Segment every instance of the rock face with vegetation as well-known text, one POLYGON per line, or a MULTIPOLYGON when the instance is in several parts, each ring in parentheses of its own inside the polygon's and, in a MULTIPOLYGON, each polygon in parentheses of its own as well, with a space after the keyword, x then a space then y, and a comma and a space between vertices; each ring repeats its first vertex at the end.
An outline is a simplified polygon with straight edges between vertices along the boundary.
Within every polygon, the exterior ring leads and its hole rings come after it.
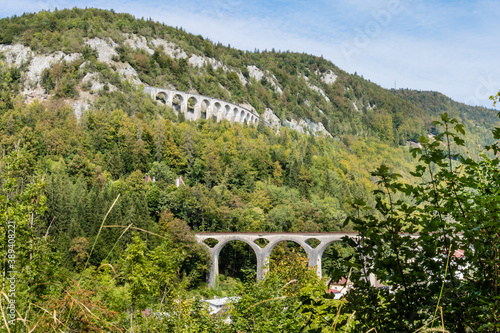
POLYGON ((497 332, 496 286, 498 282, 495 180, 497 160, 493 155, 483 155, 476 145, 493 145, 499 124, 494 110, 465 106, 435 92, 386 90, 358 76, 348 74, 321 57, 289 52, 247 52, 228 47, 159 23, 109 11, 77 8, 0 19, 0 144, 3 150, 0 165, 0 197, 2 260, 2 327, 11 331, 183 331, 277 331, 318 331, 333 327, 346 330, 413 331, 427 324, 440 305, 450 329, 459 332, 484 327, 483 332, 497 332), (356 230, 365 235, 369 243, 331 246, 324 256, 323 273, 330 278, 352 275, 365 294, 353 293, 343 301, 334 300, 292 247, 279 246, 267 278, 255 284, 255 259, 241 243, 231 243, 221 254, 221 278, 218 290, 206 289, 207 252, 195 240, 192 231, 252 231, 323 232, 356 230), (143 85, 168 88, 213 97, 255 110, 271 127, 207 120, 191 121, 143 93, 143 85), (220 317, 210 317, 192 297, 224 294, 243 295, 232 307, 233 325, 224 324, 220 317), (386 292, 362 285, 362 267, 372 267, 391 289, 386 292), (462 249, 470 262, 437 259, 418 262, 417 247, 425 250, 428 257, 462 249), (397 238, 398 232, 420 232, 430 238, 434 247, 397 238), (376 319, 370 307, 392 310, 386 321, 376 319), (463 263, 472 268, 460 282, 452 276, 463 263), (15 293, 10 293, 8 278, 13 264, 17 272, 15 293), (411 156, 408 142, 418 142, 412 151, 421 155, 422 168, 411 156), (17 311, 11 322, 7 306, 14 297, 17 311), (428 293, 420 290, 428 275, 434 279, 428 293), (438 124, 432 122, 443 112, 458 120, 459 127, 447 116, 438 124), (389 199, 376 197, 379 181, 389 199), (392 182, 395 172, 410 186, 392 182), (463 309, 468 297, 475 297, 472 309, 463 309), (355 261, 375 257, 375 262, 367 266, 355 261), (9 239, 15 243, 15 255, 8 250, 9 239), (9 227, 15 224, 16 234, 9 238, 9 227), (184 185, 175 187, 177 177, 182 177, 184 185), (156 315, 140 314, 149 307, 156 315), (370 216, 369 205, 380 211, 370 216), (291 267, 278 259, 288 257, 291 267), (449 123, 456 132, 446 134, 449 123), (463 238, 448 234, 462 232, 463 238), (482 234, 488 245, 481 246, 482 234))

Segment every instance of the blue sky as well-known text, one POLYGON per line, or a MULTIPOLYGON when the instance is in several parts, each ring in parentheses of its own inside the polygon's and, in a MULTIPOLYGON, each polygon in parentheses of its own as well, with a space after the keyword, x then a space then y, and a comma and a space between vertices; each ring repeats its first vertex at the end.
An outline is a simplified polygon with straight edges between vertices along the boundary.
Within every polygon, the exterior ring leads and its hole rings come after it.
POLYGON ((245 50, 263 49, 290 50, 323 56, 345 71, 358 74, 386 88, 404 88, 439 91, 458 101, 474 105, 493 106, 487 97, 500 91, 500 67, 498 61, 500 53, 500 21, 498 14, 500 7, 498 1, 492 0, 464 1, 458 0, 315 0, 215 0, 211 1, 193 0, 110 0, 106 1, 86 0, 0 0, 0 18, 45 9, 80 7, 95 7, 130 13, 137 17, 151 18, 169 25, 183 27, 186 31, 245 50))

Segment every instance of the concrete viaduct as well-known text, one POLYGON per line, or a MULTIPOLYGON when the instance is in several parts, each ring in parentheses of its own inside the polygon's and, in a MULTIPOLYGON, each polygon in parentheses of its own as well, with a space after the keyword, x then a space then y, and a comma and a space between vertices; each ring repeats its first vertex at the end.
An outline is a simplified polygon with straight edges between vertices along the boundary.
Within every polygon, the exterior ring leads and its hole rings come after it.
MULTIPOLYGON (((272 251, 277 244, 283 241, 292 241, 300 245, 305 251, 308 257, 310 267, 315 267, 317 275, 321 278, 321 262, 322 256, 326 248, 332 243, 340 240, 345 236, 356 238, 357 233, 198 233, 195 235, 198 242, 207 245, 211 258, 211 262, 208 281, 210 287, 214 287, 216 279, 219 273, 219 255, 224 246, 231 241, 241 241, 247 244, 254 250, 257 260, 257 280, 261 280, 266 272, 270 256, 272 251), (204 242, 208 239, 214 239, 218 241, 217 245, 210 247, 204 242), (306 242, 311 239, 317 239, 320 243, 314 248, 306 242), (269 242, 263 248, 255 242, 260 239, 264 239, 269 242)), ((371 275, 370 280, 375 279, 371 275)))
POLYGON ((145 86, 143 91, 154 99, 158 99, 163 100, 165 104, 173 108, 176 113, 182 112, 187 120, 207 119, 211 118, 218 122, 224 119, 233 122, 252 124, 257 124, 259 120, 260 116, 255 112, 235 104, 230 103, 222 100, 200 95, 175 90, 149 86, 145 86))

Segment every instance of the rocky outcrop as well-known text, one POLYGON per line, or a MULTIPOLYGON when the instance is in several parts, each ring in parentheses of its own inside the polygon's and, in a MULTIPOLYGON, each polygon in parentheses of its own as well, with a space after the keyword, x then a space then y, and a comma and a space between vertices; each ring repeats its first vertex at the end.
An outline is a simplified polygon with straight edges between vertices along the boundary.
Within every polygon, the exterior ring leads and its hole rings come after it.
POLYGON ((289 127, 292 129, 304 134, 311 134, 316 136, 321 135, 327 136, 329 137, 333 137, 326 129, 322 123, 315 123, 309 120, 300 119, 298 122, 293 119, 290 121, 284 120, 283 122, 284 126, 289 127))
POLYGON ((30 48, 20 44, 8 45, 0 44, 0 51, 5 57, 5 61, 8 66, 12 66, 13 65, 18 67, 27 62, 35 55, 30 48))
POLYGON ((271 85, 274 89, 276 93, 281 94, 282 94, 282 90, 277 82, 277 80, 275 76, 269 73, 265 73, 257 67, 253 65, 247 67, 250 77, 255 78, 256 81, 260 81, 264 78, 269 81, 271 85))
POLYGON ((113 62, 113 57, 118 55, 114 47, 119 46, 114 41, 108 38, 108 40, 104 40, 99 38, 94 38, 84 42, 92 48, 96 49, 98 53, 98 61, 110 64, 113 62))
POLYGON ((176 46, 176 44, 167 41, 163 39, 153 39, 152 38, 151 43, 155 48, 160 48, 168 55, 172 58, 177 59, 184 59, 188 57, 186 53, 181 49, 176 46))
POLYGON ((271 109, 268 108, 267 107, 262 115, 262 118, 267 125, 277 132, 279 132, 279 130, 281 126, 281 120, 275 115, 271 109))
POLYGON ((270 108, 266 108, 264 112, 261 117, 267 125, 277 132, 278 132, 282 126, 290 128, 300 133, 305 134, 311 134, 317 136, 321 135, 329 137, 333 137, 326 129, 322 123, 316 123, 309 120, 300 119, 299 121, 293 119, 290 121, 284 119, 283 124, 280 119, 274 113, 270 108))
POLYGON ((325 83, 327 84, 331 84, 335 82, 337 78, 337 76, 333 71, 329 70, 321 76, 321 80, 325 83))
POLYGON ((148 44, 147 39, 143 36, 130 35, 130 37, 126 39, 124 43, 129 46, 133 49, 135 50, 140 49, 144 50, 149 54, 153 54, 154 50, 149 47, 148 44))
POLYGON ((320 88, 307 82, 307 86, 308 85, 310 89, 317 92, 324 97, 327 102, 330 102, 330 100, 327 96, 325 92, 320 88))

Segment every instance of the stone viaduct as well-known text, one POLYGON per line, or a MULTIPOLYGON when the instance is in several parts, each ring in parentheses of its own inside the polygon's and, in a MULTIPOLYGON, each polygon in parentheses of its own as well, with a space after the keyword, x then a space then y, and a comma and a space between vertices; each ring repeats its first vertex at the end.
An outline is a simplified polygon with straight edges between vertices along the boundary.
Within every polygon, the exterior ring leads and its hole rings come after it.
MULTIPOLYGON (((271 253, 275 246, 282 241, 292 241, 300 245, 305 251, 308 257, 310 267, 315 267, 317 275, 321 278, 321 262, 322 256, 326 248, 335 241, 339 241, 345 236, 352 237, 356 237, 358 233, 196 233, 197 242, 207 245, 211 258, 211 262, 208 281, 210 287, 214 287, 216 279, 219 273, 219 255, 224 246, 231 241, 241 241, 249 245, 255 253, 257 260, 257 280, 261 280, 265 274, 271 253), (217 245, 210 247, 204 242, 208 239, 214 239, 218 241, 217 245), (317 239, 320 243, 314 248, 306 242, 311 239, 317 239), (255 242, 260 239, 268 240, 267 246, 262 247, 255 242)), ((374 277, 370 276, 370 281, 374 281, 374 277)))
POLYGON ((167 105, 174 108, 175 113, 182 112, 187 120, 207 119, 211 118, 218 122, 224 119, 234 122, 253 124, 257 124, 259 120, 260 116, 255 112, 235 104, 230 103, 222 100, 200 95, 175 90, 149 86, 145 86, 143 91, 154 99, 162 100, 167 105))

